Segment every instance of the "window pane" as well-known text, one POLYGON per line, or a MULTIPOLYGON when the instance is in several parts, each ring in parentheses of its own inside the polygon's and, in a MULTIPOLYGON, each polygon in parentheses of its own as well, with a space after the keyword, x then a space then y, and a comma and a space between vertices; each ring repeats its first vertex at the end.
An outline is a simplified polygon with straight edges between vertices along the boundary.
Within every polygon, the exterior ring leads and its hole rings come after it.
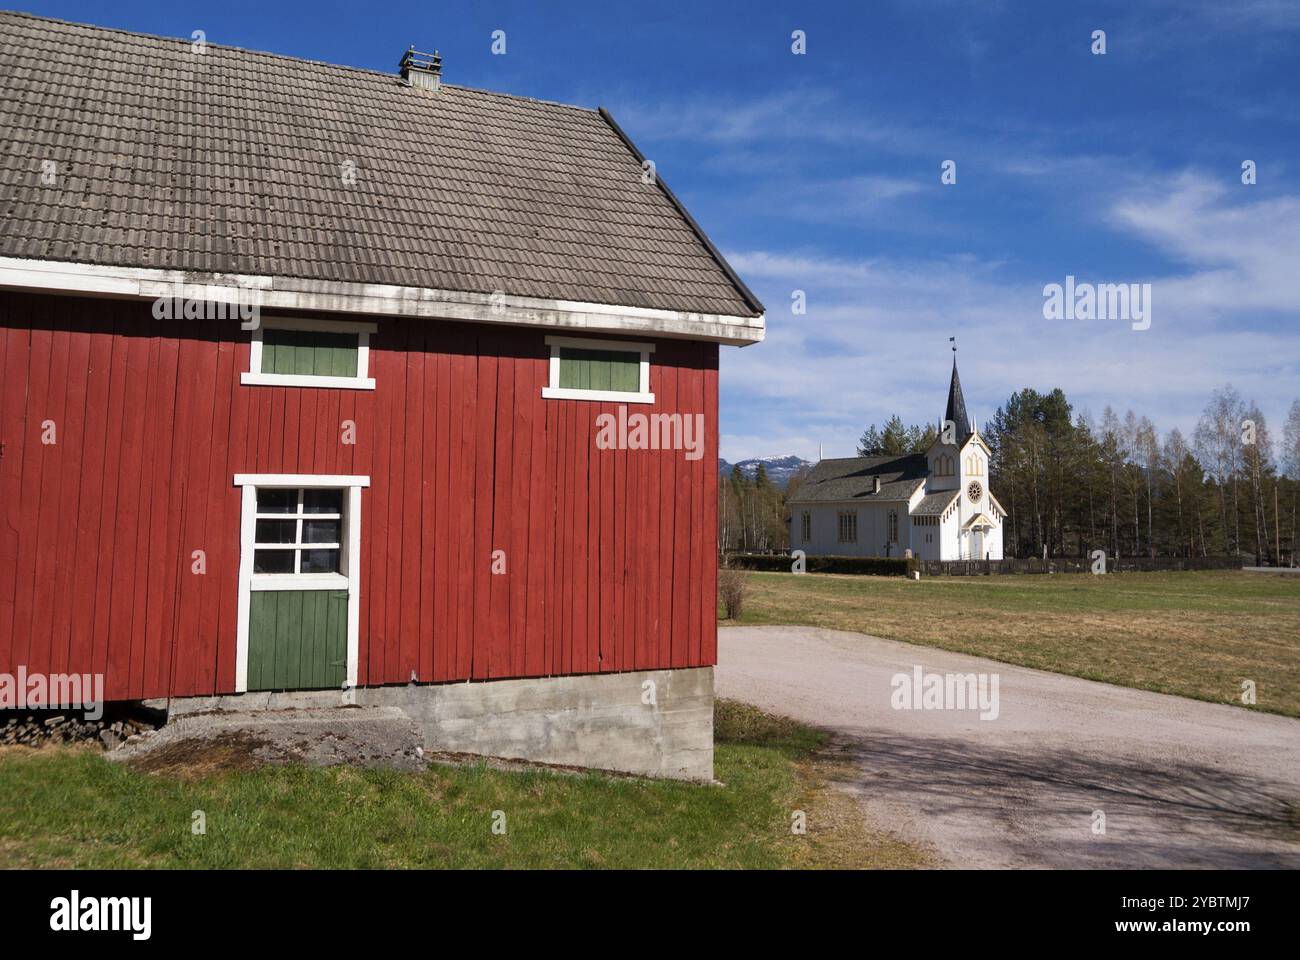
POLYGON ((296 507, 298 491, 293 489, 277 489, 263 488, 257 490, 257 513, 292 513, 296 511, 296 507))
POLYGON ((255 543, 294 543, 296 532, 296 520, 259 520, 256 522, 255 543))
POLYGON ((339 571, 339 549, 313 549, 311 550, 302 550, 300 573, 327 573, 339 571))
POLYGON ((341 520, 303 520, 303 543, 341 543, 341 520))
POLYGON ((262 371, 266 373, 353 377, 357 376, 359 335, 352 333, 338 333, 276 329, 268 327, 263 332, 262 371))
POLYGON ((343 491, 339 489, 308 489, 303 491, 303 513, 331 513, 342 514, 343 491))
POLYGON ((293 573, 295 550, 256 550, 254 554, 254 573, 293 573))
POLYGON ((566 388, 632 392, 640 392, 640 352, 616 350, 605 351, 567 348, 560 348, 560 388, 566 388))

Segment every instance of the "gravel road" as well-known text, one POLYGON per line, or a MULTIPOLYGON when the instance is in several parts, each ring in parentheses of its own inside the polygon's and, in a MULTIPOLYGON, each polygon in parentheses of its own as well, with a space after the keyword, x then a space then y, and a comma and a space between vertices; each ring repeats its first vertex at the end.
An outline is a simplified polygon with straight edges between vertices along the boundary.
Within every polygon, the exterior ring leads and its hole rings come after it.
POLYGON ((875 825, 929 846, 953 867, 1140 868, 1300 868, 1300 720, 1136 690, 853 633, 798 627, 720 628, 716 693, 834 730, 855 774, 839 785, 857 795, 875 825), (972 709, 896 709, 891 704, 894 675, 912 676, 917 665, 926 673, 998 675, 998 716, 984 720, 972 709), (1105 834, 1094 832, 1102 814, 1105 834))

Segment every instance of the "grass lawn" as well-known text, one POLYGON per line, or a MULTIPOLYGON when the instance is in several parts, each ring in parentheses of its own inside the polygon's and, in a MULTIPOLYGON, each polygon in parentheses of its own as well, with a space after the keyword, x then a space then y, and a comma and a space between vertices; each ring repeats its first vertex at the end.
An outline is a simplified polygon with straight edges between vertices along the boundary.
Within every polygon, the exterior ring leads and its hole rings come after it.
POLYGON ((338 767, 260 766, 237 750, 219 748, 189 769, 147 772, 107 760, 91 748, 0 749, 0 867, 363 868, 610 868, 911 867, 926 863, 926 855, 894 839, 867 831, 855 802, 826 784, 833 772, 821 749, 827 735, 740 704, 718 702, 715 771, 723 786, 488 767, 435 765, 420 773, 338 767), (792 810, 807 810, 808 833, 797 837, 790 829, 792 810), (190 828, 195 809, 206 813, 206 835, 194 836, 190 828), (504 811, 506 834, 493 834, 493 811, 504 811))
POLYGON ((1254 680, 1258 705, 1250 708, 1300 717, 1300 578, 1230 572, 1172 572, 1097 576, 1076 574, 923 578, 918 583, 900 578, 812 574, 753 573, 740 624, 796 624, 854 631, 1101 681, 1241 706, 1242 680, 1254 680))

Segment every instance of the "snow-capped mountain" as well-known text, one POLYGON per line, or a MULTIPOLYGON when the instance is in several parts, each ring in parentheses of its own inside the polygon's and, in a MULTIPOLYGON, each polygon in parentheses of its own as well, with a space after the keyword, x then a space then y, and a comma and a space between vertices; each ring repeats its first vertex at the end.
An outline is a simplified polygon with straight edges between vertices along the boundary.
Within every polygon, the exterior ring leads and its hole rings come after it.
POLYGON ((719 472, 725 476, 729 476, 734 466, 738 466, 747 477, 753 477, 759 464, 763 465, 769 479, 775 486, 784 487, 795 473, 810 467, 812 463, 796 456, 790 455, 754 458, 743 460, 733 464, 720 457, 719 462, 719 472))

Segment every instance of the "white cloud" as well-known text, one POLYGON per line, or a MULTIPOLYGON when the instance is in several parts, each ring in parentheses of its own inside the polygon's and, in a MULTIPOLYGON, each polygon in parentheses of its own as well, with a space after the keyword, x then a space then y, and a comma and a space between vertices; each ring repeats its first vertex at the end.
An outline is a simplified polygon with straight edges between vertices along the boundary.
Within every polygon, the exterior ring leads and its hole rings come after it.
POLYGON ((1193 268, 1187 275, 1161 280, 1162 297, 1170 310, 1193 311, 1201 319, 1225 318, 1236 321, 1245 310, 1282 311, 1294 318, 1300 311, 1297 269, 1300 264, 1300 198, 1289 196, 1259 198, 1259 187, 1231 186, 1190 173, 1178 177, 1171 190, 1124 198, 1111 207, 1111 221, 1157 247, 1168 256, 1193 268))
POLYGON ((1096 282, 1151 281, 1155 310, 1151 330, 1134 332, 1126 321, 1045 321, 1042 316, 1042 284, 1063 278, 1030 276, 1021 264, 970 257, 853 259, 800 252, 752 250, 727 254, 732 263, 768 303, 768 340, 758 347, 723 352, 723 456, 733 460, 760 453, 795 453, 812 459, 823 442, 828 456, 849 456, 863 427, 897 413, 909 422, 932 421, 941 415, 948 382, 947 336, 957 335, 963 384, 973 412, 983 422, 1015 389, 1062 387, 1077 409, 1097 413, 1107 405, 1148 414, 1163 431, 1176 426, 1189 434, 1213 386, 1233 381, 1278 424, 1300 388, 1300 282, 1300 199, 1289 196, 1253 199, 1190 173, 1178 178, 1163 192, 1150 189, 1122 195, 1107 206, 1106 224, 1162 252, 1175 268, 1156 276, 1098 276, 1082 263, 1076 273, 1096 282), (807 315, 790 314, 790 290, 807 293, 807 315))

